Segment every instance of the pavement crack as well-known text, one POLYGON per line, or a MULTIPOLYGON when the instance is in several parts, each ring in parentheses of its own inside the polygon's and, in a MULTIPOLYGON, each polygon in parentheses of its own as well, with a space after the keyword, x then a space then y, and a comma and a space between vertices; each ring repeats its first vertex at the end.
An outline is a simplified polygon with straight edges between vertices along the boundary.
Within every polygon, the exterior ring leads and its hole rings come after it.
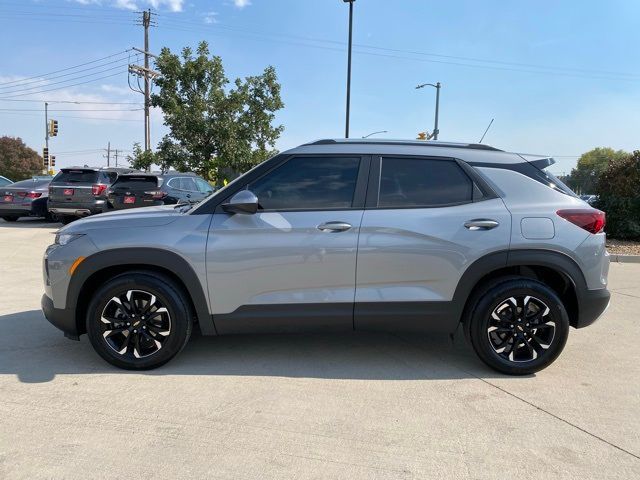
MULTIPOLYGON (((640 455, 634 453, 610 441, 575 424, 544 408, 539 406, 534 403, 495 384, 475 374, 456 365, 452 365, 453 367, 469 376, 474 378, 534 408, 567 425, 576 429, 593 438, 638 460, 640 460, 640 455)), ((396 334, 391 335, 410 345, 420 350, 430 352, 418 345, 396 334)))

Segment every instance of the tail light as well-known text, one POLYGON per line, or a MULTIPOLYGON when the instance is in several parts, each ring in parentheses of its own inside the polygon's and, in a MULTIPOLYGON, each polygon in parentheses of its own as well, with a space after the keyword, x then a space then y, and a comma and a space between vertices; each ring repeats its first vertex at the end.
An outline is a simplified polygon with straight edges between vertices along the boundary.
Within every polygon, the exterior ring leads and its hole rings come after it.
POLYGON ((157 191, 145 191, 144 193, 148 195, 151 195, 153 199, 161 199, 168 195, 167 194, 166 192, 159 190, 155 190, 157 191))
POLYGON ((93 185, 92 186, 92 193, 94 196, 98 196, 102 194, 107 188, 107 185, 103 184, 95 184, 93 185))
POLYGON ((593 234, 599 233, 604 229, 606 222, 605 212, 595 209, 565 209, 563 210, 558 210, 557 215, 593 234))
POLYGON ((20 192, 17 194, 19 197, 26 198, 24 197, 33 199, 38 198, 42 195, 42 193, 34 192, 20 192))

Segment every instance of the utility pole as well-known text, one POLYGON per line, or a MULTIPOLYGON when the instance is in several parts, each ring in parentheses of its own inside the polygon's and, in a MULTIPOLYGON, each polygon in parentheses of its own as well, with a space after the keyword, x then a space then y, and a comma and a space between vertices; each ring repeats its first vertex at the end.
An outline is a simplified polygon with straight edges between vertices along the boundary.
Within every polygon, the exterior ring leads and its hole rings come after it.
POLYGON ((151 81, 154 77, 159 76, 159 73, 154 71, 149 68, 149 61, 150 57, 158 58, 149 52, 149 26, 156 26, 152 18, 153 14, 149 8, 148 10, 136 13, 142 13, 142 18, 141 22, 136 24, 144 26, 144 51, 134 47, 133 50, 140 52, 144 55, 144 66, 134 65, 129 65, 128 71, 139 78, 143 76, 144 82, 144 87, 140 88, 138 82, 138 89, 134 88, 129 81, 130 88, 135 91, 144 95, 144 151, 150 151, 150 99, 151 81))
POLYGON ((115 166, 117 169, 118 165, 118 151, 116 148, 115 153, 115 166))
POLYGON ((149 113, 150 105, 150 81, 148 73, 149 67, 149 30, 151 15, 150 9, 143 12, 144 40, 144 65, 145 69, 144 82, 144 95, 145 99, 144 106, 145 140, 145 151, 150 151, 150 111, 149 113))
MULTIPOLYGON (((48 155, 49 147, 49 132, 48 111, 48 103, 46 102, 44 103, 45 111, 45 147, 48 155)), ((47 162, 45 159, 45 164, 43 169, 45 174, 48 172, 48 167, 47 162)))
POLYGON ((345 138, 349 138, 350 109, 350 99, 351 77, 352 49, 352 35, 353 13, 353 4, 355 0, 344 0, 342 2, 349 3, 349 23, 348 46, 348 55, 347 78, 346 106, 346 108, 345 138))
POLYGON ((107 167, 111 166, 110 165, 110 141, 108 142, 107 153, 107 157, 106 155, 107 161, 107 167))

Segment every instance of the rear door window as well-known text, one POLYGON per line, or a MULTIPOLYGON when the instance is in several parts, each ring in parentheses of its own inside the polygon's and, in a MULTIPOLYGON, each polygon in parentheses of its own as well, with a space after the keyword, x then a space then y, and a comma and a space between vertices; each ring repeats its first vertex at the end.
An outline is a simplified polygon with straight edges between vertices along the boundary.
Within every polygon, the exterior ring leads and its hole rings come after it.
POLYGON ((454 160, 447 160, 419 158, 385 157, 382 161, 378 206, 383 208, 434 207, 461 204, 471 202, 473 197, 473 182, 454 160))
POLYGON ((200 178, 196 178, 195 180, 198 190, 202 193, 209 193, 213 191, 213 189, 208 182, 200 178))
POLYGON ((63 170, 58 173, 51 182, 70 183, 86 183, 91 184, 96 183, 98 176, 98 172, 93 170, 63 170))

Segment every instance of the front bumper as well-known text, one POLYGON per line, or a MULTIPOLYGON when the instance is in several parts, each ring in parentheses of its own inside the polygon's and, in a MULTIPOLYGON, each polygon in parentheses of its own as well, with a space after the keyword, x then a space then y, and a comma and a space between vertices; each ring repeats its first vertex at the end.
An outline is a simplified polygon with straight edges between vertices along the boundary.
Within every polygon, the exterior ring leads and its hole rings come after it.
POLYGON ((605 287, 604 289, 592 290, 587 290, 579 297, 578 314, 578 318, 576 324, 572 326, 576 328, 582 328, 592 324, 604 313, 608 306, 610 301, 610 293, 605 287))
POLYGON ((63 331, 65 337, 76 340, 79 340, 79 335, 75 317, 75 312, 68 309, 58 309, 54 307, 53 300, 44 293, 41 300, 41 308, 47 320, 57 328, 63 331))

